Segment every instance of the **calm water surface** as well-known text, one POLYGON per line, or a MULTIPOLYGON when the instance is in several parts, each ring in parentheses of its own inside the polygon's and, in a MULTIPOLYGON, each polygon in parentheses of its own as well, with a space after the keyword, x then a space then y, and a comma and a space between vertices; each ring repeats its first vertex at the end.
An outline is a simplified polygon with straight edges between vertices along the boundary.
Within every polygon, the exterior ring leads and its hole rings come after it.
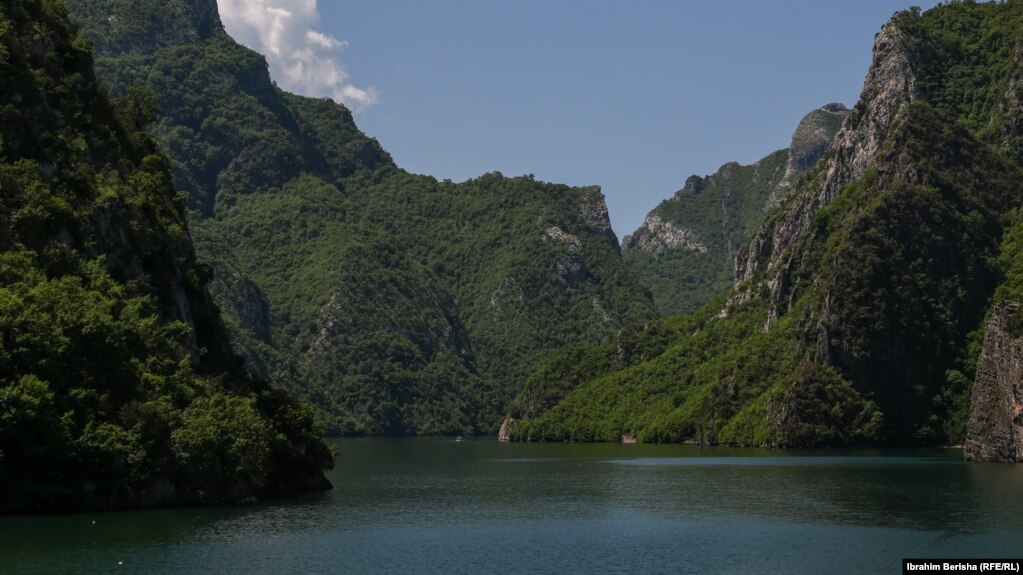
POLYGON ((966 463, 958 450, 895 452, 797 452, 645 445, 502 444, 492 440, 362 439, 337 441, 340 454, 331 492, 237 509, 197 509, 34 517, 0 517, 0 573, 559 573, 901 573, 901 558, 911 556, 1023 556, 1023 465, 966 463))

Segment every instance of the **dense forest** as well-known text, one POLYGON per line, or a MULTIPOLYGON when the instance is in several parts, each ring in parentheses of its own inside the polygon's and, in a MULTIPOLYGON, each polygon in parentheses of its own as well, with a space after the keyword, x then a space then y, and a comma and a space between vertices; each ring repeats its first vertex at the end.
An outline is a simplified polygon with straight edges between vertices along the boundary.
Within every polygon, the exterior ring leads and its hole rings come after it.
POLYGON ((95 80, 89 42, 72 27, 62 2, 42 0, 0 2, 0 281, 0 512, 54 510, 229 502, 259 496, 328 486, 321 470, 333 464, 311 410, 266 384, 245 377, 240 360, 230 351, 224 328, 206 290, 209 269, 196 263, 182 201, 172 184, 169 162, 143 128, 154 119, 155 109, 146 93, 134 90, 112 100, 95 80))
POLYGON ((1013 391, 990 391, 1002 365, 1020 365, 1023 338, 1023 2, 959 3, 898 13, 878 34, 862 95, 851 111, 833 103, 807 115, 789 147, 746 167, 731 162, 709 177, 692 177, 619 247, 601 191, 491 173, 458 183, 406 172, 334 101, 287 94, 271 81, 264 57, 234 42, 222 28, 215 0, 0 0, 0 470, 0 512, 222 503, 327 486, 322 471, 334 463, 322 435, 484 434, 497 431, 512 440, 690 442, 749 446, 980 445, 977 412, 1013 391))
POLYGON ((613 441, 632 433, 642 440, 781 446, 962 443, 966 435, 971 391, 986 320, 994 302, 1019 298, 1018 209, 1023 200, 1020 135, 1023 3, 977 4, 964 2, 901 12, 876 36, 873 62, 859 102, 845 120, 828 153, 805 174, 737 256, 734 286, 693 314, 655 322, 622 333, 601 346, 568 350, 533 374, 511 409, 504 431, 516 439, 613 441))
POLYGON ((565 346, 601 342, 624 326, 655 317, 649 293, 624 269, 600 189, 571 187, 493 173, 460 184, 403 172, 377 142, 358 131, 349 110, 331 101, 283 93, 271 81, 263 57, 233 41, 221 27, 213 0, 132 3, 113 0, 68 0, 69 10, 98 51, 97 72, 117 96, 148 89, 160 114, 150 132, 172 160, 175 186, 186 193, 198 257, 214 271, 211 289, 249 369, 313 402, 331 434, 464 434, 496 431, 502 412, 530 372, 553 352, 565 346))

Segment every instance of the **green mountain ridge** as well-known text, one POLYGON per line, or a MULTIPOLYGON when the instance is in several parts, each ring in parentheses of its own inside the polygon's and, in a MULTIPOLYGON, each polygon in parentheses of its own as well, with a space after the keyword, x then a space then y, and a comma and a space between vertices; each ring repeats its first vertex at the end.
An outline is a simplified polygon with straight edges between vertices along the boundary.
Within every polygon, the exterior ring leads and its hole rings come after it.
POLYGON ((399 434, 480 433, 494 431, 505 406, 539 362, 561 347, 602 341, 624 326, 655 315, 648 294, 624 268, 600 191, 490 174, 458 184, 405 173, 376 142, 359 131, 348 110, 332 101, 285 94, 272 84, 263 57, 233 42, 219 25, 206 26, 217 5, 212 0, 138 4, 111 0, 71 0, 69 10, 98 51, 97 72, 118 95, 143 84, 151 89, 161 114, 151 133, 171 159, 176 187, 187 192, 197 253, 215 272, 211 289, 249 369, 314 402, 333 434, 399 434), (154 42, 132 36, 153 24, 168 29, 154 42))
POLYGON ((776 151, 747 167, 731 161, 709 177, 691 176, 672 198, 665 200, 649 213, 641 227, 622 239, 624 263, 651 292, 659 312, 665 316, 695 311, 713 297, 727 290, 734 280, 734 256, 764 221, 768 213, 782 203, 802 173, 809 169, 825 153, 848 111, 842 104, 828 104, 809 113, 801 120, 792 137, 790 147, 776 151))
POLYGON ((61 2, 22 0, 0 2, 0 290, 0 513, 210 504, 330 487, 322 473, 333 461, 309 410, 266 384, 246 378, 206 288, 207 270, 196 262, 182 205, 173 188, 168 162, 151 139, 140 131, 150 112, 139 93, 112 101, 95 80, 89 43, 76 33, 61 2))
POLYGON ((214 0, 74 0, 67 9, 82 28, 77 34, 60 2, 0 3, 3 124, 0 146, 0 279, 0 473, 29 481, 0 482, 1 511, 223 502, 323 486, 321 469, 331 462, 311 413, 280 389, 312 402, 328 433, 385 435, 490 433, 504 414, 503 438, 538 441, 648 441, 791 447, 965 443, 972 459, 1020 459, 1020 400, 1023 204, 1023 2, 955 3, 899 13, 879 32, 862 94, 852 111, 829 104, 801 121, 791 145, 750 166, 727 164, 711 177, 693 177, 619 247, 598 187, 573 187, 492 173, 459 184, 404 172, 376 141, 359 131, 349 110, 329 100, 289 95, 272 84, 264 58, 232 41, 221 27, 214 0), (94 80, 90 43, 97 49, 96 73, 118 97, 110 99, 94 80), (680 309, 692 314, 653 319, 680 309))
MULTIPOLYGON (((566 352, 534 374, 512 407, 502 431, 512 439, 612 441, 631 434, 644 441, 683 441, 761 446, 961 444, 969 432, 975 445, 989 440, 976 428, 966 429, 975 374, 979 385, 1011 390, 1011 375, 991 360, 983 378, 976 364, 991 303, 1019 293, 1014 254, 1019 231, 1016 211, 1023 200, 1019 149, 1019 47, 1023 38, 1023 3, 953 3, 925 11, 900 12, 875 38, 874 55, 861 98, 837 134, 831 150, 800 179, 780 208, 771 213, 737 258, 734 288, 691 315, 672 318, 621 333, 617 342, 566 352)), ((996 329, 1011 323, 1002 313, 996 329)))

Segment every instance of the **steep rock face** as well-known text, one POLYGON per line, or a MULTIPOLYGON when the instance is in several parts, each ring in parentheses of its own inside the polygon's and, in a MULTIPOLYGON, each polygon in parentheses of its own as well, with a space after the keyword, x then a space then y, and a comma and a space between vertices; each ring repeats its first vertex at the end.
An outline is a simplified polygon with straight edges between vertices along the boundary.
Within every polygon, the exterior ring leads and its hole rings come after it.
POLYGON ((588 226, 604 235, 614 246, 616 250, 620 251, 618 239, 611 226, 607 205, 599 186, 594 186, 584 189, 580 203, 581 216, 588 226))
POLYGON ((818 230, 829 230, 814 256, 806 243, 792 247, 801 266, 796 276, 809 277, 808 268, 817 270, 801 314, 804 342, 818 359, 834 365, 859 389, 871 394, 887 415, 890 432, 895 437, 938 435, 934 422, 950 421, 952 407, 933 400, 937 395, 960 395, 966 390, 947 375, 950 371, 968 369, 962 361, 967 335, 979 326, 998 278, 991 263, 998 246, 1004 214, 1018 206, 1022 196, 1018 169, 965 129, 950 126, 949 118, 923 102, 912 104, 889 135, 870 175, 843 192, 843 203, 832 206, 814 221, 818 230))
POLYGON ((588 273, 583 258, 582 244, 578 237, 567 233, 559 227, 553 225, 544 231, 543 241, 549 241, 560 245, 559 251, 564 253, 554 260, 551 270, 555 275, 567 284, 575 284, 584 279, 588 273))
POLYGON ((498 434, 498 440, 503 442, 504 441, 510 441, 511 437, 511 433, 514 427, 515 423, 515 419, 511 417, 506 417, 503 421, 499 429, 498 434))
POLYGON ((802 119, 793 135, 789 149, 789 158, 786 170, 786 179, 790 181, 794 177, 811 168, 828 149, 849 110, 842 103, 831 103, 809 113, 802 119))
MULTIPOLYGON (((695 233, 663 219, 660 215, 651 213, 647 215, 642 226, 630 235, 623 237, 623 248, 627 250, 639 250, 651 253, 656 256, 661 254, 668 250, 677 248, 698 253, 707 253, 707 247, 698 240, 695 233)), ((696 187, 687 182, 687 188, 696 187)))
MULTIPOLYGON (((759 229, 746 249, 736 255, 735 285, 751 281, 758 272, 776 274, 777 278, 770 286, 776 316, 791 284, 789 276, 794 263, 784 249, 792 245, 809 230, 814 215, 840 193, 845 186, 862 176, 875 159, 886 136, 897 115, 914 98, 915 78, 910 62, 910 47, 907 36, 893 21, 884 26, 875 39, 872 62, 865 80, 860 99, 833 140, 834 155, 827 161, 822 182, 806 188, 790 207, 759 229)), ((739 292, 739 301, 750 298, 750 292, 739 292)))
POLYGON ((970 415, 964 449, 966 459, 989 461, 1023 461, 1023 332, 1019 331, 1023 323, 1023 305, 1017 302, 1001 301, 995 308, 985 330, 983 346, 977 366, 977 370, 972 392, 970 415))
POLYGON ((885 139, 898 114, 915 96, 915 74, 912 68, 908 36, 894 23, 887 23, 875 38, 872 61, 858 103, 835 138, 833 145, 835 152, 834 158, 827 164, 825 185, 817 201, 817 209, 826 205, 849 183, 860 178, 877 156, 885 139))
POLYGON ((832 103, 812 111, 802 118, 791 138, 785 172, 784 176, 772 192, 764 206, 765 213, 770 213, 784 202, 800 175, 810 169, 829 149, 849 110, 842 103, 832 103))
POLYGON ((623 256, 627 265, 651 291, 660 313, 670 315, 691 311, 702 305, 711 297, 726 290, 734 280, 734 259, 736 254, 759 228, 767 215, 786 199, 801 175, 812 167, 826 152, 849 111, 841 104, 829 104, 805 114, 792 136, 790 148, 772 153, 749 167, 730 162, 708 177, 690 176, 683 188, 648 214, 642 226, 623 239, 623 256))
MULTIPOLYGON (((633 362, 606 362, 615 352, 610 345, 556 357, 522 390, 510 436, 515 439, 611 441, 631 432, 641 441, 695 440, 747 445, 799 446, 876 443, 909 444, 961 443, 966 435, 971 378, 977 370, 978 380, 1020 381, 1013 347, 1018 337, 1017 311, 1010 314, 1000 337, 996 326, 988 328, 991 352, 976 369, 974 337, 993 300, 1023 301, 1023 229, 1018 211, 1023 203, 1023 182, 1014 134, 1019 108, 1005 88, 1018 83, 1018 31, 1023 28, 1023 5, 1016 3, 947 3, 924 13, 915 9, 898 13, 876 38, 873 62, 861 99, 834 140, 836 148, 798 180, 790 198, 770 217, 737 260, 739 275, 724 308, 709 305, 694 314, 660 321, 668 336, 647 332, 631 345, 633 362)), ((1008 422, 1018 416, 1018 400, 1004 401, 1009 392, 982 385, 976 410, 1001 439, 1002 446, 981 448, 1005 457, 1008 422)))

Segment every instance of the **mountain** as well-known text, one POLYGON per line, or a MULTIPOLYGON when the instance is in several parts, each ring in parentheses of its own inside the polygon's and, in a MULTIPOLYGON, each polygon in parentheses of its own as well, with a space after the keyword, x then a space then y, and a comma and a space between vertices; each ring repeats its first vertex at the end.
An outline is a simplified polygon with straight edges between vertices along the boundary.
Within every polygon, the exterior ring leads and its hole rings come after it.
POLYGON ((1001 303, 987 321, 994 303, 1018 300, 1018 209, 1023 200, 1020 146, 1022 3, 950 3, 922 13, 916 9, 899 13, 876 35, 872 62, 859 100, 832 141, 831 150, 797 181, 788 197, 765 221, 737 257, 733 288, 692 315, 673 318, 622 332, 614 342, 564 353, 533 374, 510 411, 503 432, 517 439, 615 440, 630 433, 643 440, 782 446, 873 444, 991 444, 1006 427, 1004 418, 985 426, 984 400, 970 407, 971 394, 1009 411, 1005 389, 1012 390, 1015 306, 1001 303))
POLYGON ((715 174, 706 177, 692 176, 687 179, 684 187, 649 213, 640 227, 622 240, 623 259, 626 265, 651 292, 658 310, 663 315, 674 315, 695 311, 714 296, 728 289, 734 279, 734 257, 738 249, 747 242, 771 210, 781 205, 801 174, 810 168, 827 150, 848 111, 842 104, 828 104, 809 113, 802 119, 793 135, 789 148, 777 151, 746 167, 734 162, 723 165, 715 174))
POLYGON ((311 410, 265 384, 245 376, 207 290, 208 269, 196 262, 183 207, 172 185, 169 164, 152 139, 139 131, 152 117, 151 101, 137 89, 111 100, 95 80, 89 42, 76 33, 61 3, 35 0, 0 1, 0 276, 0 512, 52 511, 168 505, 221 503, 329 486, 321 471, 333 464, 311 410))
POLYGON ((133 87, 148 86, 160 113, 150 132, 171 159, 175 187, 186 192, 197 254, 213 271, 211 290, 249 370, 314 402, 332 434, 459 434, 491 432, 530 372, 555 350, 571 345, 599 343, 624 326, 655 316, 649 296, 624 267, 599 188, 577 188, 491 173, 459 184, 401 171, 379 143, 358 130, 348 109, 329 100, 307 98, 282 92, 271 81, 264 58, 232 41, 220 25, 214 0, 127 1, 123 0, 69 0, 69 11, 98 51, 97 72, 115 94, 127 94, 133 87))

